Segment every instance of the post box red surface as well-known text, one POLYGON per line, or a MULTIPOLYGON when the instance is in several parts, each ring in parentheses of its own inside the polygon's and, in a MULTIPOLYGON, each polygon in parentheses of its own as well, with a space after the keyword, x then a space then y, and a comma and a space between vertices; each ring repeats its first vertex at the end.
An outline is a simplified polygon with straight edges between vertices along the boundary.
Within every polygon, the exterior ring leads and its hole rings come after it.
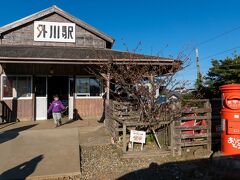
POLYGON ((222 93, 222 101, 221 118, 222 122, 221 141, 222 146, 221 149, 222 153, 226 155, 233 155, 240 154, 240 84, 227 84, 229 85, 224 85, 220 87, 220 89, 222 93))

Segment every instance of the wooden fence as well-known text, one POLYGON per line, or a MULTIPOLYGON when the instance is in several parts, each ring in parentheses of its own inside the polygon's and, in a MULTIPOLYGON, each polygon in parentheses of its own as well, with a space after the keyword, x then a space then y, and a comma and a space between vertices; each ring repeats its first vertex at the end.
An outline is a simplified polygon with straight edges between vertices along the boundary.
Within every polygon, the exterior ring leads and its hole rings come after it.
POLYGON ((211 106, 209 100, 203 100, 205 99, 201 100, 191 100, 183 102, 183 103, 180 114, 178 116, 180 117, 175 117, 172 122, 171 125, 171 148, 173 155, 181 155, 182 153, 182 149, 185 148, 189 147, 202 146, 206 147, 207 150, 211 151, 211 146, 212 142, 211 135, 211 106), (185 103, 186 105, 183 104, 185 103))
POLYGON ((113 101, 111 100, 106 100, 105 103, 105 125, 113 138, 117 139, 119 137, 119 133, 121 130, 120 125, 113 117, 113 101))
MULTIPOLYGON (((125 154, 127 151, 127 146, 129 135, 128 135, 131 129, 135 129, 136 127, 149 126, 150 124, 149 122, 143 122, 139 121, 140 117, 140 113, 136 109, 131 103, 125 102, 108 101, 106 105, 106 117, 105 124, 112 136, 116 139, 118 139, 121 135, 123 144, 122 149, 125 154)), ((163 120, 152 123, 151 124, 152 125, 159 126, 164 126, 167 128, 161 133, 164 134, 164 138, 161 139, 163 143, 167 144, 167 146, 170 145, 169 138, 168 133, 167 135, 169 125, 171 121, 163 118, 163 120)))
MULTIPOLYGON (((165 127, 162 141, 167 146, 170 152, 174 155, 181 155, 184 148, 191 147, 202 146, 211 151, 212 146, 211 130, 212 124, 211 113, 212 111, 210 101, 207 99, 202 99, 200 100, 196 100, 182 101, 180 109, 182 109, 176 113, 164 113, 167 117, 163 118, 159 121, 156 121, 154 125, 165 127)), ((147 126, 150 124, 148 122, 144 122, 138 121, 140 117, 139 113, 131 104, 127 103, 121 103, 113 101, 108 101, 106 105, 106 117, 105 124, 111 134, 117 141, 120 136, 122 139, 122 149, 125 154, 127 151, 127 145, 129 141, 129 134, 130 130, 135 128, 139 126, 147 126)))

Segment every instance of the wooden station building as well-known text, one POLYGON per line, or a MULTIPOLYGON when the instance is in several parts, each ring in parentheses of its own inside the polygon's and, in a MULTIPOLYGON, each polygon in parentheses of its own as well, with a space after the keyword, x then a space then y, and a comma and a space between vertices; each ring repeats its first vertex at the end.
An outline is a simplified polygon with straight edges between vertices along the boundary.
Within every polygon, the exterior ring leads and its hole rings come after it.
POLYGON ((51 101, 54 94, 58 94, 63 102, 69 107, 69 119, 73 118, 73 109, 77 109, 82 118, 100 118, 103 114, 104 107, 103 94, 107 93, 107 98, 109 98, 109 91, 107 87, 109 84, 109 78, 98 78, 85 69, 91 68, 111 62, 118 64, 126 63, 132 60, 139 62, 139 64, 156 62, 165 65, 172 65, 175 61, 167 58, 154 59, 150 56, 113 50, 111 49, 114 43, 114 39, 102 32, 77 18, 67 13, 55 6, 49 8, 4 26, 0 28, 0 62, 1 66, 0 70, 1 76, 0 81, 0 94, 1 102, 5 104, 10 110, 15 111, 17 119, 22 120, 47 120, 47 109, 51 101))

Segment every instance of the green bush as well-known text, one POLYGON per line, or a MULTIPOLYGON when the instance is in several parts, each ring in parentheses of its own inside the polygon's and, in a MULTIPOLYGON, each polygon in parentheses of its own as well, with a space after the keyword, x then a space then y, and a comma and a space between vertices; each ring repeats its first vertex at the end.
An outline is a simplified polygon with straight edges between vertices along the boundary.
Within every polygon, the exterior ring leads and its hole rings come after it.
POLYGON ((154 135, 152 134, 148 134, 146 138, 146 143, 150 143, 154 141, 154 135))

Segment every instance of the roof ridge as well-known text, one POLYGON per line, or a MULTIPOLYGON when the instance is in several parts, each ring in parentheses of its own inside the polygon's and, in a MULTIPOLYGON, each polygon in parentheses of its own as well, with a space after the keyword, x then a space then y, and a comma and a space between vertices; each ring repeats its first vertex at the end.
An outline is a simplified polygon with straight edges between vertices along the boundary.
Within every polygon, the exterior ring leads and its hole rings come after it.
POLYGON ((38 14, 42 13, 46 11, 49 11, 53 9, 53 7, 48 7, 50 8, 47 8, 35 13, 19 19, 10 23, 7 24, 1 27, 0 28, 0 34, 8 30, 4 30, 7 29, 9 30, 15 28, 20 25, 17 24, 20 23, 20 22, 28 19, 38 14), (12 28, 12 25, 16 25, 14 26, 12 28))
POLYGON ((94 30, 99 32, 99 33, 103 34, 109 38, 113 40, 114 43, 114 38, 110 36, 99 30, 93 26, 92 26, 89 24, 85 22, 77 17, 76 17, 69 13, 63 10, 55 5, 51 6, 53 7, 56 13, 58 13, 58 11, 63 13, 69 16, 85 25, 85 26, 90 28, 94 30))

